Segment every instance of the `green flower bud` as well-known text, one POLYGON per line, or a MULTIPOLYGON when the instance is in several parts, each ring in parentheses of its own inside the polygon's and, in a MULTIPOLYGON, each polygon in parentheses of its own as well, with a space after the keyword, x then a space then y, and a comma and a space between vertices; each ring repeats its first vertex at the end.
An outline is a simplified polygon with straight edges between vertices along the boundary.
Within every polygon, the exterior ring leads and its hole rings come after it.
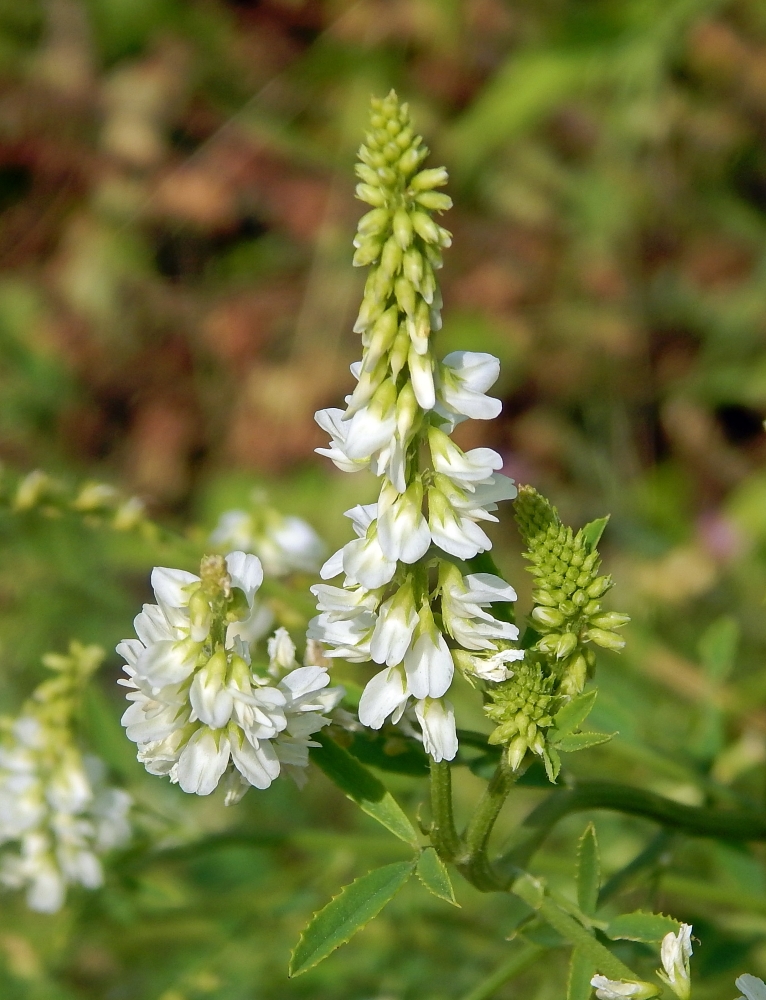
POLYGON ((508 760, 509 766, 512 771, 518 770, 526 754, 528 747, 527 741, 524 737, 520 736, 511 742, 508 748, 508 760))
POLYGON ((448 181, 448 174, 444 167, 434 168, 421 171, 412 178, 410 182, 410 187, 412 191, 417 192, 428 191, 433 188, 445 185, 448 181))
POLYGON ((395 237, 390 237, 386 242, 383 247, 381 258, 380 270, 391 276, 397 272, 401 264, 402 258, 402 249, 395 237))
POLYGON ((362 236, 366 236, 377 235, 383 232, 389 223, 390 219, 390 214, 388 210, 384 208, 378 208, 372 210, 361 217, 357 227, 357 232, 362 236))
POLYGON ((445 211, 450 209, 453 204, 452 200, 448 195, 437 192, 424 192, 416 195, 415 199, 416 203, 430 210, 437 211, 445 211))
POLYGON ((589 585, 586 592, 588 596, 593 599, 597 599, 607 592, 612 587, 612 579, 608 576, 602 576, 597 578, 594 582, 589 585))
POLYGON ((428 154, 428 149, 424 147, 417 148, 421 137, 415 137, 413 144, 400 158, 397 165, 400 172, 406 176, 413 172, 425 158, 428 154))
POLYGON ((405 252, 403 256, 402 266, 404 275, 412 284, 415 288, 419 288, 423 277, 424 269, 424 261, 422 256, 416 248, 412 247, 405 252))
POLYGON ((626 615, 613 612, 609 612, 603 614, 597 615, 591 618, 591 625, 603 630, 611 630, 622 627, 630 621, 630 617, 626 615))
POLYGON ((396 281, 394 287, 397 303, 401 310, 409 317, 414 315, 416 307, 416 294, 411 282, 404 276, 400 276, 396 281))
POLYGON ((601 647, 616 651, 620 651, 625 645, 625 640, 614 632, 603 630, 599 628, 591 628, 586 631, 584 638, 594 642, 601 647))
POLYGON ((360 242, 360 244, 354 255, 352 263, 354 267, 366 266, 375 262, 381 254, 382 245, 380 241, 373 237, 369 237, 360 242))
POLYGON ((410 348, 410 338, 405 326, 401 325, 395 339, 390 351, 388 361, 393 378, 396 378, 407 362, 410 348))
POLYGON ((533 609, 531 616, 535 623, 545 628, 559 628, 564 622, 564 615, 559 611, 553 608, 549 607, 538 606, 533 609))
POLYGON ((376 171, 371 167, 364 163, 357 163, 355 167, 355 172, 362 182, 374 187, 379 187, 379 177, 376 171))
POLYGON ((386 195, 384 191, 377 187, 365 183, 361 183, 356 186, 356 196, 358 199, 376 207, 384 207, 386 203, 386 195))
POLYGON ((578 636, 571 632, 562 634, 557 644, 555 652, 557 659, 563 659, 570 655, 576 649, 578 642, 578 636))
POLYGON ((426 243, 441 244, 440 233, 441 228, 428 215, 421 211, 414 211, 411 215, 411 221, 415 230, 426 243))
POLYGON ((413 227, 409 215, 405 210, 400 208, 396 212, 393 219, 393 227, 394 235, 402 250, 406 250, 411 244, 413 237, 413 227))

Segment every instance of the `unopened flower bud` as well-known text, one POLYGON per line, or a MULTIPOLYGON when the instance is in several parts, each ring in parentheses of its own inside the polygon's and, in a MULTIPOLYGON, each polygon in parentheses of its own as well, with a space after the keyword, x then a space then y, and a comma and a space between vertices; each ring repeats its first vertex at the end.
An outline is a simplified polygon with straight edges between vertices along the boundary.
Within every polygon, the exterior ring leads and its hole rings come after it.
POLYGON ((452 199, 447 195, 442 193, 429 191, 418 194, 415 198, 416 203, 430 210, 442 212, 450 209, 453 204, 452 199))
POLYGON ((404 275, 407 279, 415 288, 419 287, 422 280, 424 263, 421 253, 416 248, 412 247, 404 253, 402 264, 404 275))
POLYGON ((419 147, 419 136, 413 140, 413 145, 402 155, 397 164, 399 170, 402 174, 407 175, 416 169, 428 153, 427 147, 419 147))
POLYGON ((203 642, 208 636, 213 617, 208 596, 199 588, 192 593, 189 602, 189 611, 191 630, 191 637, 194 642, 203 642))
POLYGON ((386 197, 385 192, 378 188, 368 184, 361 183, 356 186, 356 196, 358 199, 376 207, 384 207, 386 203, 386 197))
POLYGON ((374 209, 362 216, 357 226, 357 231, 360 236, 374 236, 383 232, 388 224, 390 219, 390 214, 388 210, 384 208, 374 209))
POLYGON ((426 243, 440 244, 440 227, 425 212, 419 211, 414 211, 411 216, 412 224, 415 230, 426 243))
POLYGON ((585 635, 585 639, 595 642, 599 646, 615 651, 620 651, 625 645, 625 640, 620 636, 613 632, 604 630, 597 628, 593 628, 586 631, 585 635))
POLYGON ((564 659, 574 651, 577 646, 578 640, 578 636, 570 631, 560 636, 555 651, 557 659, 564 659))
POLYGON ((528 748, 527 742, 524 737, 520 736, 511 742, 508 748, 508 761, 510 769, 516 772, 521 764, 528 748))
POLYGON ((597 599, 602 596, 612 586, 612 582, 610 576, 600 576, 588 586, 586 591, 589 598, 593 599, 597 599))
POLYGON ((591 624, 599 629, 610 630, 622 627, 630 621, 630 617, 626 615, 613 612, 609 612, 603 614, 597 615, 591 618, 591 624))
POLYGON ((414 313, 416 308, 416 300, 415 291, 411 282, 404 276, 400 276, 396 281, 394 286, 397 302, 402 311, 410 318, 414 313))
POLYGON ((440 186, 447 184, 448 180, 447 170, 443 167, 422 170, 412 178, 410 182, 410 186, 411 190, 416 192, 427 191, 440 186))
POLYGON ((413 228, 408 212, 401 208, 396 211, 393 220, 393 227, 394 235, 402 250, 406 250, 411 244, 413 237, 413 228))
POLYGON ((550 607, 538 606, 533 609, 531 616, 535 623, 547 628, 559 628, 564 622, 564 615, 559 611, 550 607))
POLYGON ((406 363, 410 348, 410 337, 406 328, 403 324, 399 329, 389 354, 389 364, 393 379, 396 378, 406 363))
POLYGON ((359 241, 358 248, 355 253, 352 262, 355 267, 366 266, 375 262, 381 254, 382 244, 380 240, 376 237, 365 237, 359 241))
POLYGON ((393 276, 398 270, 401 264, 402 258, 402 248, 395 237, 390 237, 386 242, 383 248, 381 255, 380 269, 388 276, 393 276))

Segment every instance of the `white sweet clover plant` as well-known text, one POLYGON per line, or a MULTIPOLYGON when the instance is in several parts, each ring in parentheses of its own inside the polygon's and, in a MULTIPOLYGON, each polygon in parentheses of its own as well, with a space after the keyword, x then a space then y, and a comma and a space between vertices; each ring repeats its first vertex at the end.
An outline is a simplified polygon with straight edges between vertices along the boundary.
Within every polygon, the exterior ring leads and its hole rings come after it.
MULTIPOLYGON (((150 577, 156 600, 135 617, 135 637, 120 642, 128 706, 121 720, 146 769, 199 796, 223 786, 225 804, 236 804, 251 787, 265 789, 283 773, 304 784, 312 760, 352 801, 416 851, 413 858, 376 869, 347 886, 311 920, 291 956, 290 975, 298 975, 320 962, 377 913, 417 870, 423 886, 444 901, 455 902, 448 864, 481 892, 511 893, 526 905, 516 929, 518 949, 502 975, 546 962, 544 939, 572 946, 567 1000, 650 1000, 664 993, 691 1000, 692 927, 661 914, 603 911, 613 879, 602 887, 595 830, 590 826, 579 843, 576 904, 525 871, 530 860, 559 819, 574 809, 604 806, 715 836, 725 822, 728 839, 766 839, 766 825, 751 813, 684 806, 623 785, 617 799, 598 781, 555 790, 527 820, 507 852, 491 862, 487 847, 495 821, 516 780, 532 765, 542 763, 550 781, 558 784, 563 754, 603 743, 609 736, 581 731, 594 701, 595 648, 620 651, 626 616, 601 607, 612 578, 600 574, 599 542, 606 518, 572 531, 542 495, 501 475, 501 457, 488 447, 463 451, 450 437, 461 420, 496 418, 502 405, 488 393, 499 376, 499 361, 490 354, 458 351, 438 359, 431 338, 440 326, 441 300, 435 275, 451 236, 433 217, 449 208, 446 170, 425 167, 426 151, 406 109, 393 94, 373 102, 370 130, 360 151, 358 196, 372 207, 359 223, 354 264, 370 268, 355 329, 362 336, 363 358, 351 368, 357 383, 342 409, 324 409, 315 416, 331 441, 318 451, 347 473, 367 469, 380 479, 378 500, 347 511, 356 536, 322 564, 324 545, 307 522, 279 514, 257 493, 247 509, 223 513, 209 541, 218 554, 203 556, 198 573, 158 566, 150 577), (535 588, 523 636, 512 619, 516 593, 493 564, 486 527, 505 500, 515 500, 515 514, 535 588), (409 774, 430 770, 430 820, 416 827, 361 758, 409 774), (273 621, 305 575, 318 572, 323 582, 311 587, 319 613, 309 622, 301 664, 291 635, 273 621), (449 693, 458 670, 481 697, 492 732, 459 734, 449 693), (462 833, 452 817, 451 766, 466 763, 488 782, 462 833), (356 717, 342 687, 331 684, 328 657, 359 665, 367 674, 356 717), (401 766, 382 749, 377 731, 398 725, 397 746, 410 748, 401 766), (620 957, 632 955, 650 976, 647 945, 658 948, 660 965, 653 982, 639 977, 620 957), (639 942, 638 951, 611 949, 609 941, 639 942)), ((40 685, 18 715, 0 723, 0 884, 26 891, 29 907, 48 913, 61 908, 70 885, 96 889, 103 881, 102 858, 130 838, 130 795, 107 784, 104 765, 82 752, 75 724, 80 692, 102 657, 99 649, 72 644, 69 655, 45 657, 56 677, 40 685)), ((85 523, 167 542, 172 534, 147 519, 141 503, 97 482, 74 491, 36 471, 0 493, 12 514, 81 517, 85 523)), ((743 1000, 766 1000, 766 985, 744 973, 735 981, 743 1000)), ((501 981, 495 972, 471 996, 490 997, 501 981)), ((300 611, 289 611, 282 624, 296 624, 300 611)))
POLYGON ((369 468, 381 481, 378 501, 347 511, 357 537, 332 556, 320 570, 324 581, 342 577, 341 585, 320 584, 313 587, 320 613, 310 624, 308 635, 329 647, 328 656, 378 664, 381 669, 367 682, 358 708, 361 724, 377 730, 388 720, 397 723, 411 703, 428 753, 436 761, 454 759, 458 749, 453 706, 447 697, 457 664, 471 677, 494 681, 507 679, 523 653, 516 645, 518 627, 492 614, 492 603, 515 601, 515 590, 496 574, 472 571, 467 563, 493 545, 481 524, 496 521, 497 503, 517 496, 514 482, 501 474, 502 458, 488 447, 462 451, 449 436, 457 424, 469 418, 488 420, 500 414, 500 401, 486 394, 499 376, 499 360, 488 354, 457 351, 440 360, 435 356, 430 334, 441 327, 441 297, 435 275, 452 237, 432 216, 451 207, 450 197, 436 190, 448 181, 445 169, 421 169, 428 152, 413 129, 408 110, 393 94, 373 104, 371 129, 359 153, 357 196, 374 207, 359 222, 354 264, 371 265, 355 330, 362 336, 363 357, 351 367, 357 383, 343 410, 330 407, 317 413, 316 420, 331 436, 329 447, 317 449, 345 473, 369 468))

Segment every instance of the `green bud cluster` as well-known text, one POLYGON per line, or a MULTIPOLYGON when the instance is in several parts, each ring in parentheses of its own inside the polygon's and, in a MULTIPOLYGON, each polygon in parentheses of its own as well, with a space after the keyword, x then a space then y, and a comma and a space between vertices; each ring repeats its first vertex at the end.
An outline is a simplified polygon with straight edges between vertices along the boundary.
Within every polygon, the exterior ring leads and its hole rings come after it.
POLYGON ((513 677, 492 687, 488 692, 489 701, 485 706, 485 714, 499 724, 489 737, 490 744, 507 746, 509 765, 514 770, 518 769, 528 749, 542 757, 545 750, 545 730, 553 724, 553 719, 559 700, 555 694, 556 678, 554 674, 546 674, 543 663, 535 656, 528 656, 515 670, 513 677))
POLYGON ((362 335, 366 356, 351 409, 363 405, 375 395, 385 391, 387 381, 396 383, 405 367, 412 371, 432 366, 429 340, 431 331, 440 329, 441 297, 434 272, 442 266, 442 249, 451 246, 451 234, 435 222, 431 214, 451 208, 451 198, 435 190, 448 182, 445 168, 420 169, 429 152, 413 128, 407 104, 401 104, 393 90, 385 99, 372 99, 371 126, 359 151, 357 197, 373 208, 359 220, 353 265, 370 267, 362 303, 354 329, 362 335))
POLYGON ((73 490, 65 483, 40 470, 34 470, 16 481, 6 474, 0 482, 0 503, 4 503, 15 513, 37 512, 49 517, 56 517, 67 513, 79 515, 90 524, 108 524, 118 532, 139 529, 145 534, 153 534, 153 529, 145 514, 144 504, 136 497, 125 497, 110 485, 102 482, 90 481, 73 490))
POLYGON ((591 643, 617 651, 624 647, 624 639, 615 632, 630 620, 627 615, 603 611, 600 600, 613 585, 610 576, 599 575, 600 557, 585 528, 575 533, 561 521, 555 508, 531 487, 523 486, 514 505, 516 518, 528 551, 523 555, 530 563, 529 570, 536 581, 533 596, 535 604, 531 614, 531 626, 541 636, 533 648, 551 659, 561 679, 560 693, 573 697, 581 692, 595 665, 595 654, 587 645, 591 643))

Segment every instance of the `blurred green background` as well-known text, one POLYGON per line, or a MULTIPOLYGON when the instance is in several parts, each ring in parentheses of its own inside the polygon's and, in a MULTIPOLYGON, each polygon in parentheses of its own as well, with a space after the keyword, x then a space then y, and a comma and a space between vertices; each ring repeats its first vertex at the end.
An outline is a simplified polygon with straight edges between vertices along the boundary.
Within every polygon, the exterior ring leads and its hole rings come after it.
MULTIPOLYGON (((325 441, 311 419, 316 408, 340 403, 361 348, 351 330, 363 278, 349 266, 355 219, 353 164, 371 96, 395 87, 409 103, 438 164, 447 164, 455 206, 446 223, 456 237, 442 273, 446 320, 437 348, 491 351, 503 361, 501 419, 459 428, 462 447, 487 444, 503 452, 506 473, 545 492, 574 526, 611 511, 605 559, 618 584, 614 606, 633 615, 623 656, 601 655, 596 726, 621 734, 611 744, 573 759, 573 773, 629 781, 688 803, 763 805, 766 792, 766 675, 763 669, 766 560, 766 4, 750 0, 0 0, 0 458, 10 471, 41 468, 71 480, 101 477, 145 498, 153 515, 201 542, 219 514, 263 486, 281 511, 306 517, 333 546, 348 539, 343 509, 374 496, 373 480, 339 474, 311 450, 325 441)), ((85 737, 138 799, 136 848, 115 862, 103 891, 74 893, 58 917, 32 916, 12 893, 0 906, 0 991, 5 1000, 347 1000, 457 999, 508 954, 512 902, 459 885, 459 911, 410 886, 377 921, 318 969, 288 983, 287 955, 307 917, 355 875, 401 856, 399 845, 362 816, 317 772, 302 793, 285 780, 226 811, 219 796, 197 801, 142 770, 119 726, 118 661, 111 652, 85 712, 85 737)), ((77 523, 0 514, 0 708, 13 713, 42 675, 39 656, 75 638, 113 649, 148 593, 147 570, 157 562, 194 566, 186 547, 116 538, 77 523)), ((671 837, 652 872, 624 890, 623 905, 666 910, 695 925, 695 1000, 731 1000, 737 973, 766 974, 766 873, 763 849, 671 837)), ((629 862, 656 832, 651 823, 595 813, 607 874, 629 862)), ((534 865, 569 893, 577 838, 590 816, 568 818, 534 865)), ((560 1000, 566 987, 563 949, 497 996, 560 1000)), ((495 532, 497 559, 526 602, 528 589, 509 510, 495 532)), ((529 787, 511 799, 497 842, 541 796, 529 787)), ((413 811, 427 794, 424 780, 385 778, 413 811)), ((463 767, 456 772, 459 813, 468 811, 481 783, 463 767)), ((462 692, 462 724, 487 730, 475 694, 462 692)), ((622 955, 650 973, 657 959, 650 949, 626 944, 622 955)), ((297 637, 303 620, 282 610, 297 637)))

